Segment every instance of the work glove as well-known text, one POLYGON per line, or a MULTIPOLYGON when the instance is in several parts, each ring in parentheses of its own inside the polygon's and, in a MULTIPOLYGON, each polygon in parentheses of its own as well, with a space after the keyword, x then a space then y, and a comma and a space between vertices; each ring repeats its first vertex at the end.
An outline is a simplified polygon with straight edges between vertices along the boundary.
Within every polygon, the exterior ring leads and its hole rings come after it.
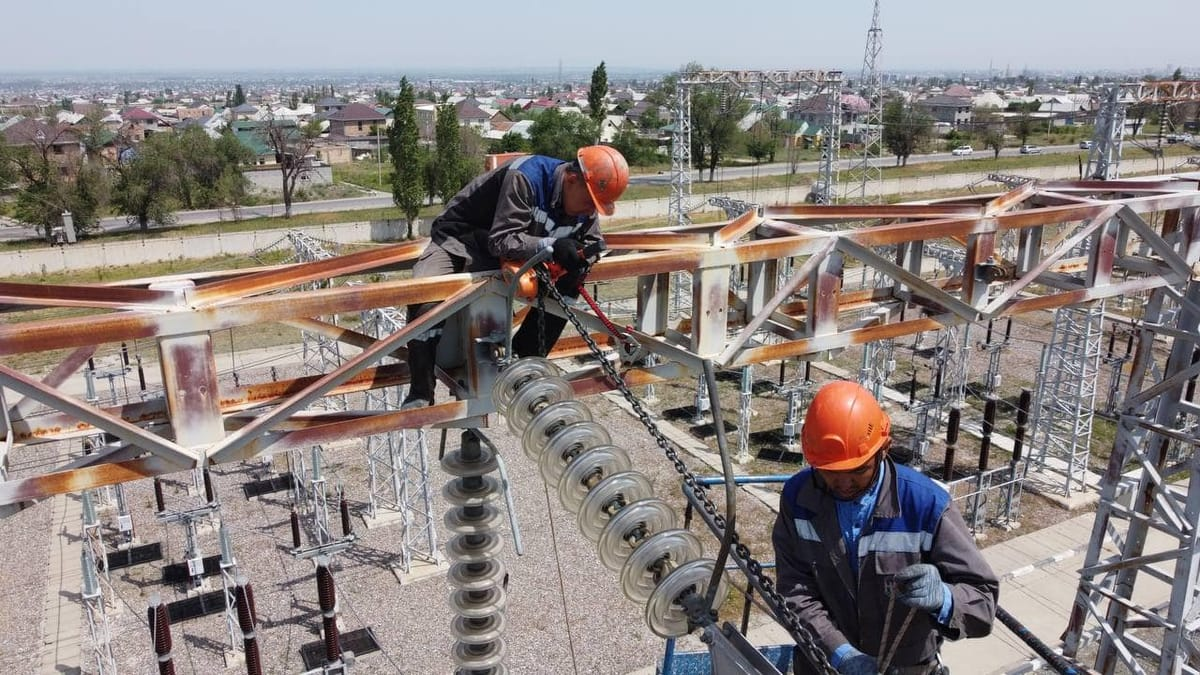
POLYGON ((897 600, 910 607, 936 613, 942 609, 944 600, 949 591, 946 585, 941 579, 937 568, 933 564, 912 564, 896 574, 893 579, 897 600))
POLYGON ((879 675, 879 667, 876 659, 852 647, 850 649, 842 659, 836 669, 840 675, 879 675))
POLYGON ((552 247, 553 251, 553 261, 563 268, 568 275, 578 276, 586 265, 586 261, 579 251, 580 245, 576 240, 569 238, 560 238, 554 240, 552 247))

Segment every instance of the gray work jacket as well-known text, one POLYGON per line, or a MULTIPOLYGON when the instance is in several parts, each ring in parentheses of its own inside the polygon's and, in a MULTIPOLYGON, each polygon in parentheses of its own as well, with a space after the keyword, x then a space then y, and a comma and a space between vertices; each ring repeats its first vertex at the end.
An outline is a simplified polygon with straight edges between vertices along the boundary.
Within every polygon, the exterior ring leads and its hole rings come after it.
MULTIPOLYGON (((885 474, 873 512, 858 541, 858 578, 853 578, 833 496, 825 490, 815 470, 804 469, 785 484, 773 533, 778 589, 828 656, 845 643, 882 660, 881 647, 891 647, 910 609, 899 602, 891 603, 891 618, 888 622, 890 577, 913 563, 935 564, 953 596, 952 610, 946 625, 940 625, 932 613, 916 610, 891 659, 891 666, 915 666, 933 662, 943 639, 986 636, 991 630, 1000 582, 977 548, 961 516, 946 491, 927 477, 906 467, 897 467, 889 458, 880 465, 885 474), (886 646, 883 633, 885 622, 889 623, 886 646)), ((798 653, 798 673, 818 672, 798 653)))

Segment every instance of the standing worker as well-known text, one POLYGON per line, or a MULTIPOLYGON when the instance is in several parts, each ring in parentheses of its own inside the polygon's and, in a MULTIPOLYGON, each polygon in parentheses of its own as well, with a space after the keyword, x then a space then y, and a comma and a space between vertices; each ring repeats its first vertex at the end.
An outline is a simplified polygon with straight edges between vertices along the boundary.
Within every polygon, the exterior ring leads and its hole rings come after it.
MULTIPOLYGON (((609 146, 593 145, 580 148, 573 163, 540 155, 522 156, 474 179, 454 196, 431 225, 431 242, 413 267, 413 278, 500 269, 501 260, 523 262, 545 248, 553 249, 553 259, 565 272, 555 285, 563 295, 575 297, 588 267, 605 247, 596 214, 613 215, 615 202, 628 186, 629 174, 625 157, 609 146)), ((402 409, 431 405, 434 401, 436 352, 443 325, 439 324, 408 342, 411 382, 402 409)), ((566 319, 547 313, 540 317, 536 308, 529 313, 512 341, 517 357, 540 355, 557 341, 566 319)), ((434 302, 408 306, 407 315, 410 322, 439 304, 434 302)))
MULTIPOLYGON (((947 491, 923 474, 896 464, 886 456, 891 442, 889 418, 869 392, 854 382, 835 381, 821 387, 808 409, 801 436, 803 454, 810 465, 786 482, 772 536, 776 557, 778 589, 841 675, 938 675, 948 672, 937 656, 943 639, 986 636, 991 630, 998 596, 999 580, 981 554, 947 491)), ((815 668, 798 648, 794 660, 794 673, 817 673, 815 668)))

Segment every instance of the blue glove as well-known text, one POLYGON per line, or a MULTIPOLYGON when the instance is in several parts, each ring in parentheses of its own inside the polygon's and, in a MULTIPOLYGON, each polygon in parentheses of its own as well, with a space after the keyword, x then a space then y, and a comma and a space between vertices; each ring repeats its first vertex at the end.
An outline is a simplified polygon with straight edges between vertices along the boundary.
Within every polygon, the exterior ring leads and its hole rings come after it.
POLYGON ((942 581, 936 567, 929 564, 913 564, 903 569, 894 576, 895 586, 894 590, 900 602, 910 607, 931 612, 938 612, 942 610, 944 601, 948 593, 947 587, 942 581))
POLYGON ((840 675, 879 675, 879 667, 876 659, 862 652, 847 644, 837 650, 842 656, 837 661, 835 668, 840 675))

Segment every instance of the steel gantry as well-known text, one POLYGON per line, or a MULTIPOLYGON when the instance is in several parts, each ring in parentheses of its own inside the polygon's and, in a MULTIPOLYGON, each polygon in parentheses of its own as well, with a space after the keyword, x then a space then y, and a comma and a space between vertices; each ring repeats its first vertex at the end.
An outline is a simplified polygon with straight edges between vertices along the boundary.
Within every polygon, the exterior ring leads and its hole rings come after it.
MULTIPOLYGON (((815 94, 829 93, 833 102, 830 107, 836 111, 825 131, 821 163, 818 173, 826 182, 836 173, 837 155, 839 147, 835 139, 829 147, 830 139, 840 135, 840 95, 842 76, 841 71, 809 70, 706 70, 680 73, 676 84, 672 128, 672 146, 671 193, 668 208, 668 224, 678 228, 690 223, 688 213, 691 209, 691 152, 692 144, 691 93, 693 87, 717 85, 739 87, 768 84, 777 88, 808 86, 815 94)), ((830 203, 835 183, 825 182, 820 203, 830 203)))
POLYGON ((1086 175, 1092 179, 1109 180, 1118 178, 1125 133, 1126 113, 1128 106, 1141 104, 1156 105, 1190 102, 1200 102, 1200 80, 1182 81, 1171 81, 1130 83, 1106 87, 1100 100, 1086 175))
MULTIPOLYGON (((1151 573, 1089 556, 1073 628, 1087 629, 1089 621, 1135 613, 1129 629, 1148 622, 1169 627, 1162 662, 1179 662, 1178 636, 1192 623, 1197 570, 1194 545, 1197 504, 1194 405, 1179 393, 1200 368, 1191 362, 1200 300, 1188 285, 1200 256, 1200 179, 1194 176, 1149 180, 1025 183, 1005 193, 928 204, 778 206, 749 211, 727 222, 609 234, 611 254, 592 268, 589 281, 636 279, 638 312, 628 332, 659 364, 629 366, 623 373, 629 388, 698 375, 709 361, 727 369, 790 358, 811 359, 849 346, 1154 291, 1143 325, 1117 449, 1103 488, 1115 492, 1125 465, 1136 466, 1139 489, 1127 501, 1105 500, 1102 518, 1130 517, 1126 556, 1146 562, 1176 561, 1172 603, 1161 612, 1136 605, 1133 585, 1151 573), (673 318, 666 280, 676 271, 690 274, 691 309, 673 318), (1178 539, 1179 547, 1141 557, 1139 532, 1157 528, 1178 539), (843 288, 844 271, 867 265, 883 281, 865 288, 843 288), (1153 337, 1175 342, 1170 361, 1156 369, 1151 362, 1153 337), (961 251, 937 264, 927 252, 938 247, 961 251), (1016 238, 1011 256, 998 254, 1004 237, 1016 238), (837 229, 838 223, 877 222, 861 229, 837 229), (1176 485, 1180 471, 1194 480, 1176 485), (1181 443, 1189 452, 1167 451, 1181 443)), ((505 282, 495 273, 462 274, 290 291, 307 283, 399 269, 413 264, 425 242, 411 242, 290 265, 103 286, 0 283, 0 357, 55 351, 61 365, 41 379, 0 364, 14 457, 36 444, 105 432, 119 439, 98 452, 0 481, 0 504, 7 504, 406 428, 486 425, 494 406, 491 396, 511 311, 505 282), (211 334, 228 328, 281 323, 359 348, 328 372, 251 385, 233 385, 218 379, 211 334), (138 339, 156 343, 164 395, 122 405, 94 407, 61 387, 99 346, 138 339), (440 321, 448 321, 439 368, 456 399, 415 410, 310 410, 320 398, 396 387, 407 382, 407 368, 387 361, 409 340, 440 321), (315 318, 423 302, 441 303, 424 316, 377 338, 315 318), (29 417, 20 395, 54 409, 53 413, 29 417), (72 310, 50 320, 24 312, 46 307, 72 310)), ((578 397, 613 388, 604 372, 587 368, 569 381, 578 397)), ((573 314, 601 345, 613 346, 598 316, 583 309, 573 314)), ((1108 635, 1115 654, 1134 653, 1132 630, 1108 635)), ((585 345, 579 336, 560 339, 550 356, 578 354, 585 345)), ((1094 545, 1108 530, 1098 518, 1094 545)))

